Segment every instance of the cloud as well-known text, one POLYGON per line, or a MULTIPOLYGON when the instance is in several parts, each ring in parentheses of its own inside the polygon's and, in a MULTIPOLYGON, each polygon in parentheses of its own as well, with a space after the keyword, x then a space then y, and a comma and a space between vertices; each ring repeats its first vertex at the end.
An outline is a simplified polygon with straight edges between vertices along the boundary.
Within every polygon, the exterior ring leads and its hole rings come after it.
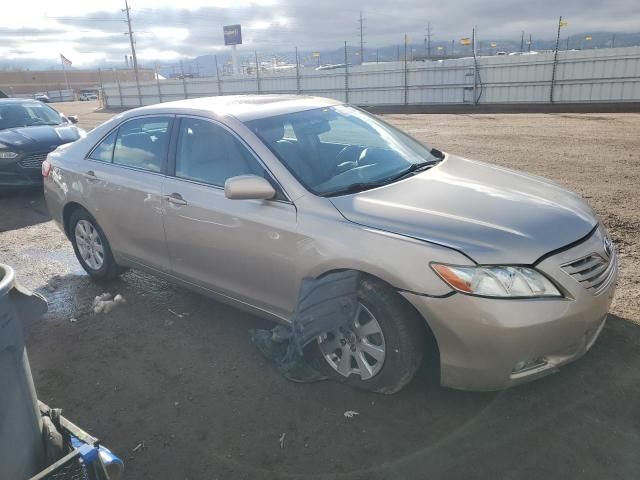
MULTIPOLYGON (((406 32, 413 43, 422 43, 429 22, 434 40, 451 41, 469 35, 474 25, 478 26, 479 38, 487 40, 517 39, 523 30, 539 39, 554 38, 558 15, 562 15, 570 22, 563 35, 600 31, 637 31, 640 20, 640 3, 636 0, 484 0, 459 0, 455 2, 428 0, 370 0, 364 1, 326 0, 318 1, 296 0, 218 0, 213 7, 210 0, 190 0, 178 8, 172 0, 131 0, 131 15, 140 59, 149 62, 191 57, 211 53, 228 51, 223 44, 222 25, 242 23, 244 44, 240 52, 250 53, 255 49, 265 56, 291 50, 296 45, 302 50, 339 49, 345 40, 354 46, 359 44, 358 15, 363 11, 366 46, 371 47, 400 44, 406 32)), ((0 57, 8 61, 35 59, 56 65, 58 51, 74 61, 74 66, 90 66, 98 62, 122 63, 124 55, 130 54, 123 12, 109 0, 68 0, 53 12, 47 0, 35 0, 31 2, 15 3, 3 12, 4 23, 15 28, 0 28, 0 57)))

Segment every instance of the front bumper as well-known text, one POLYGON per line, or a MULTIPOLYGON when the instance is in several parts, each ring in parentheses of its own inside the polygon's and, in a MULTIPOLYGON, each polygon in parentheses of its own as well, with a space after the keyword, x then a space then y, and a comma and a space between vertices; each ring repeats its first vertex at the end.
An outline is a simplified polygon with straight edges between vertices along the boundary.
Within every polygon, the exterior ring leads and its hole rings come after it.
POLYGON ((46 153, 21 153, 20 156, 14 159, 4 159, 0 160, 0 187, 30 187, 41 186, 43 182, 41 171, 41 166, 42 162, 46 157, 46 153))
POLYGON ((543 260, 535 266, 558 282, 564 291, 566 298, 542 299, 499 299, 483 298, 456 293, 444 298, 427 297, 405 292, 403 296, 422 314, 434 333, 440 352, 442 385, 458 389, 484 391, 499 390, 555 372, 559 367, 584 355, 592 346, 603 328, 614 293, 617 270, 617 259, 614 251, 611 256, 612 274, 596 296, 562 269, 561 265, 587 254, 602 251, 604 229, 598 229, 586 240, 580 244, 543 260))

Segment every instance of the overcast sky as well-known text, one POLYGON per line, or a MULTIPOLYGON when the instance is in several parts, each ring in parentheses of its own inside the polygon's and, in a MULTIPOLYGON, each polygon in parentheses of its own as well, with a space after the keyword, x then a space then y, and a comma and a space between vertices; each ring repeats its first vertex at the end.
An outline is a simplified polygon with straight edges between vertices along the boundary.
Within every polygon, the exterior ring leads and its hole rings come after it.
MULTIPOLYGON (((563 15, 569 23, 562 35, 606 31, 635 32, 640 30, 640 0, 365 0, 254 0, 130 0, 131 15, 140 62, 169 61, 223 51, 222 25, 242 23, 244 42, 243 48, 267 53, 288 50, 295 46, 308 50, 338 48, 344 40, 355 45, 359 42, 358 12, 363 11, 367 46, 374 47, 401 43, 403 35, 407 31, 412 42, 422 42, 427 22, 431 23, 433 40, 451 40, 469 36, 474 24, 478 26, 480 38, 484 40, 517 39, 522 29, 540 39, 554 38, 558 15, 563 15)), ((0 59, 22 63, 26 61, 59 63, 59 51, 71 60, 76 67, 87 67, 104 62, 121 62, 129 50, 123 11, 124 0, 5 0, 0 17, 0 59)))

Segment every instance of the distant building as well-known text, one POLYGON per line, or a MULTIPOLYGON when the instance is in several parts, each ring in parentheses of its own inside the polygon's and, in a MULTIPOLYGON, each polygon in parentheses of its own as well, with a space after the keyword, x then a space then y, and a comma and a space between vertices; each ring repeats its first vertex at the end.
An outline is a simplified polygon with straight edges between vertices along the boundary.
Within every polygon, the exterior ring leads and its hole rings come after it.
MULTIPOLYGON (((24 96, 44 91, 61 90, 67 89, 67 83, 64 72, 60 70, 35 71, 24 70, 22 71, 0 71, 0 90, 9 96, 19 95, 24 96)), ((103 83, 109 83, 117 81, 135 81, 134 71, 130 69, 90 70, 80 70, 72 69, 66 71, 66 76, 70 88, 77 93, 89 89, 96 89, 100 87, 100 76, 103 83)), ((155 73, 153 69, 139 69, 139 81, 150 81, 155 80, 155 73)))

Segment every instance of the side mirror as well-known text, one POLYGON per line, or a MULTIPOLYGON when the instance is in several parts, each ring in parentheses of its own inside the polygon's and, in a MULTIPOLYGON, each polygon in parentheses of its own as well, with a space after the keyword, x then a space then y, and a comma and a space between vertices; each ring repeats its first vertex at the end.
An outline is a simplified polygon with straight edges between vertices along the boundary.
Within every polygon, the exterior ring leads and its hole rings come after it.
POLYGON ((67 117, 66 117, 69 121, 69 122, 73 124, 77 124, 78 123, 78 119, 77 115, 71 115, 67 117))
POLYGON ((225 196, 230 199, 258 199, 265 200, 272 199, 276 196, 276 192, 272 185, 264 178, 254 175, 242 175, 227 179, 224 188, 225 196))

